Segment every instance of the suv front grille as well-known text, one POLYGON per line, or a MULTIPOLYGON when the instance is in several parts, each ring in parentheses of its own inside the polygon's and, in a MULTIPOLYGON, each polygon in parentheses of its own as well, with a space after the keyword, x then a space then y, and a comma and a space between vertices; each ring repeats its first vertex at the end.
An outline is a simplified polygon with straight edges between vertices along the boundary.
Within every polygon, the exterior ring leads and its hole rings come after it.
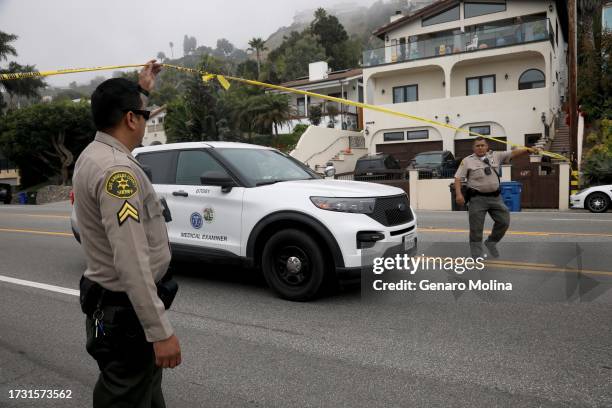
POLYGON ((384 226, 393 226, 407 223, 413 220, 413 215, 410 209, 409 201, 406 194, 390 197, 376 198, 376 201, 373 213, 367 215, 384 226))

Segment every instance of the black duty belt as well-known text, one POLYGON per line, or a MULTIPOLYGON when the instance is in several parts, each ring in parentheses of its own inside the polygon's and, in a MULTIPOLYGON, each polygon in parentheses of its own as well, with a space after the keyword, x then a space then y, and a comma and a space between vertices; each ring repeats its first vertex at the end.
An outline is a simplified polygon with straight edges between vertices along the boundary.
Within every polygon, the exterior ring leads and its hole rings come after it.
MULTIPOLYGON (((105 289, 97 283, 82 275, 80 285, 80 301, 82 310, 85 314, 90 315, 98 308, 107 306, 133 308, 128 296, 125 292, 116 292, 105 289)), ((168 273, 162 280, 156 284, 157 288, 158 296, 163 303, 165 308, 169 309, 178 290, 178 285, 168 273)))
POLYGON ((477 191, 479 190, 471 189, 470 194, 472 197, 475 196, 495 197, 499 196, 501 192, 501 190, 499 189, 493 192, 486 192, 488 193, 477 191))

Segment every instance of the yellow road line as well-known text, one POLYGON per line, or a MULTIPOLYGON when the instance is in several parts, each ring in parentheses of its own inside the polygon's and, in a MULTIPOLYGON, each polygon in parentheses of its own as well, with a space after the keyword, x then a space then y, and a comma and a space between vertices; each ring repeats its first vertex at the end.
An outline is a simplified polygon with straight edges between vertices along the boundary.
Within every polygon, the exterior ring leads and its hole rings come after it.
POLYGON ((62 215, 42 214, 29 214, 25 213, 7 212, 0 212, 0 215, 21 216, 33 217, 46 218, 59 218, 68 219, 71 217, 68 215, 62 215))
POLYGON ((0 228, 0 232, 27 233, 45 235, 61 236, 65 236, 72 237, 73 235, 72 233, 62 232, 56 232, 37 230, 20 229, 16 229, 0 228))
MULTIPOLYGON (((557 232, 535 231, 508 231, 505 235, 514 235, 537 236, 569 236, 602 237, 612 237, 612 234, 598 233, 590 233, 568 232, 557 232)), ((449 233, 469 233, 469 230, 465 229, 447 229, 443 228, 423 227, 419 227, 419 232, 449 233)), ((490 233, 490 230, 485 230, 484 233, 490 233)))

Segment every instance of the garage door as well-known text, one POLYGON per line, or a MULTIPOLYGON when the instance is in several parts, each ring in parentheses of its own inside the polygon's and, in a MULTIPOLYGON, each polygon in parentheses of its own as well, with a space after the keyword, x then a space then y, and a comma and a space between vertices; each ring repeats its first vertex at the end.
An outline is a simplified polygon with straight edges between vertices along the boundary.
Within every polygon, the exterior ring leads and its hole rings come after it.
POLYGON ((376 152, 392 154, 400 163, 401 168, 407 167, 416 154, 428 151, 441 151, 443 146, 441 141, 434 141, 430 142, 420 142, 398 143, 376 144, 376 152))
MULTIPOLYGON (((456 159, 460 160, 468 156, 474 152, 472 147, 474 139, 467 139, 465 140, 455 140, 454 148, 455 154, 454 154, 456 159)), ((506 145, 502 143, 490 140, 487 141, 491 150, 498 151, 506 151, 506 145)), ((506 137, 496 137, 496 139, 502 140, 506 141, 506 137)))

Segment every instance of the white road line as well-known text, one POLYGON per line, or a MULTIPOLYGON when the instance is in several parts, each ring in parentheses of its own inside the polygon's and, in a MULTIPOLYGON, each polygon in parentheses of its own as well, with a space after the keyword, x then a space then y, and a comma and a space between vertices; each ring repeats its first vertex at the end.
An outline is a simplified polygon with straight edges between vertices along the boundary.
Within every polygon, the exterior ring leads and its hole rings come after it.
POLYGON ((612 222, 612 219, 600 219, 588 218, 590 219, 585 218, 579 219, 563 218, 559 218, 555 220, 562 221, 581 221, 600 222, 612 222))
POLYGON ((71 289, 53 285, 30 281, 0 275, 0 281, 11 283, 23 286, 31 287, 50 291, 60 293, 76 296, 80 294, 79 290, 71 289))

